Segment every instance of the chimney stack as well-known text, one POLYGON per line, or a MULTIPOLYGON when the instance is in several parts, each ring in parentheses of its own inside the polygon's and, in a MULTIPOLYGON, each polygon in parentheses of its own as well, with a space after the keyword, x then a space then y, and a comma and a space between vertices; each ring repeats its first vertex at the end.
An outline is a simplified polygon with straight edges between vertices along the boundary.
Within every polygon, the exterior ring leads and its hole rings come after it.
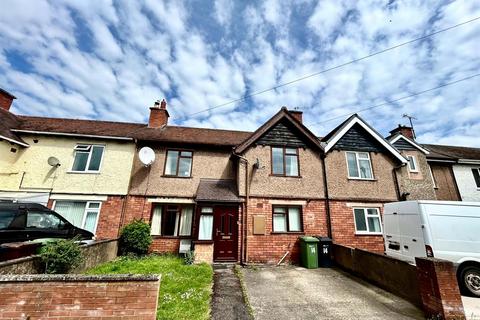
POLYGON ((390 131, 390 137, 395 135, 395 134, 399 133, 408 138, 412 140, 414 140, 414 137, 413 128, 405 125, 400 125, 399 123, 398 127, 390 131))
POLYGON ((168 122, 169 114, 166 108, 167 108, 167 104, 164 98, 161 102, 158 99, 154 104, 154 106, 150 107, 150 113, 149 122, 148 126, 151 128, 159 128, 165 126, 168 122))
POLYGON ((8 92, 0 88, 0 108, 5 110, 8 111, 9 111, 13 101, 13 100, 17 98, 8 92))
POLYGON ((303 123, 303 112, 298 110, 289 110, 289 113, 301 123, 303 123))

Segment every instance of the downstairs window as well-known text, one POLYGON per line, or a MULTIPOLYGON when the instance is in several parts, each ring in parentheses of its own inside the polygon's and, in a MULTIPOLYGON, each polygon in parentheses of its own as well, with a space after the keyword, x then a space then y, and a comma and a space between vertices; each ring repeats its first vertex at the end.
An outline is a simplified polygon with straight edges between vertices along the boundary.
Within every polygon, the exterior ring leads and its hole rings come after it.
POLYGON ((156 235, 176 237, 181 236, 191 236, 192 223, 193 217, 193 205, 156 205, 153 210, 151 222, 151 235, 156 235))
POLYGON ((380 214, 378 208, 354 208, 354 217, 356 234, 382 234, 381 219, 380 214))

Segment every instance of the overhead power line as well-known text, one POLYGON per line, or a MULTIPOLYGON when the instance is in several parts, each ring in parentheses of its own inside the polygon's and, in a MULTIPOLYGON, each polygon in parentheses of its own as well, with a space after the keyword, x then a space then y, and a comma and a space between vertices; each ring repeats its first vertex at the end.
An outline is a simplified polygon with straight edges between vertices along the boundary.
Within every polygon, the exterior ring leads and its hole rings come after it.
POLYGON ((469 20, 459 23, 455 25, 444 28, 431 33, 387 48, 347 62, 334 66, 328 68, 323 70, 300 77, 290 81, 279 84, 273 87, 254 92, 243 96, 239 98, 222 103, 209 108, 204 109, 187 115, 182 118, 187 118, 202 113, 222 107, 238 102, 242 101, 250 97, 256 96, 282 87, 287 86, 330 71, 349 65, 398 48, 406 45, 411 44, 436 35, 459 27, 475 21, 480 19, 480 16, 469 20))
POLYGON ((351 115, 355 113, 359 113, 365 111, 373 109, 387 105, 403 100, 423 94, 432 91, 445 87, 456 84, 460 82, 466 81, 476 77, 480 76, 480 73, 478 73, 473 75, 440 85, 435 87, 424 90, 417 92, 392 100, 386 100, 385 102, 371 106, 351 112, 340 115, 324 120, 307 124, 307 126, 324 123, 351 115))

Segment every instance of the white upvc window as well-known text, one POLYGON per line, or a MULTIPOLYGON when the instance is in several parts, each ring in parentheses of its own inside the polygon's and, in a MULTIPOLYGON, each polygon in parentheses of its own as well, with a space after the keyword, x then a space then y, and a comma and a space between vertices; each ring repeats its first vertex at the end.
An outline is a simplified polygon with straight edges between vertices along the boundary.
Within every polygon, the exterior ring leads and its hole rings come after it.
POLYGON ((98 223, 101 206, 101 202, 95 201, 63 201, 56 200, 54 206, 54 210, 71 223, 75 226, 89 231, 95 234, 98 223))
POLYGON ((72 167, 72 172, 99 172, 103 157, 104 150, 105 146, 101 145, 82 144, 78 144, 74 149, 74 161, 72 167))
POLYGON ((380 213, 378 208, 354 208, 353 211, 354 213, 355 231, 356 234, 360 234, 381 235, 382 233, 382 226, 380 213))
POLYGON ((368 152, 355 152, 347 151, 346 156, 348 171, 348 177, 351 179, 356 179, 373 180, 373 174, 370 157, 368 152))
POLYGON ((213 208, 211 207, 202 207, 200 216, 199 225, 198 240, 212 240, 213 224, 213 208))
POLYGON ((415 156, 411 155, 407 155, 408 165, 409 171, 412 172, 418 172, 418 166, 417 161, 415 156))
POLYGON ((472 168, 472 172, 476 186, 477 186, 477 189, 480 189, 480 168, 472 168))

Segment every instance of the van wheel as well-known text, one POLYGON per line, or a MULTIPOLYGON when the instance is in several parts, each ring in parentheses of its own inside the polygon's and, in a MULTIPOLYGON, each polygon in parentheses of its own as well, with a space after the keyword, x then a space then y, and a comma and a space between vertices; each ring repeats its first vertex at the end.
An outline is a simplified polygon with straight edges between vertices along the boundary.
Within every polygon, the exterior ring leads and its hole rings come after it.
POLYGON ((466 266, 461 272, 459 282, 462 293, 471 296, 480 298, 480 267, 476 266, 466 266))

